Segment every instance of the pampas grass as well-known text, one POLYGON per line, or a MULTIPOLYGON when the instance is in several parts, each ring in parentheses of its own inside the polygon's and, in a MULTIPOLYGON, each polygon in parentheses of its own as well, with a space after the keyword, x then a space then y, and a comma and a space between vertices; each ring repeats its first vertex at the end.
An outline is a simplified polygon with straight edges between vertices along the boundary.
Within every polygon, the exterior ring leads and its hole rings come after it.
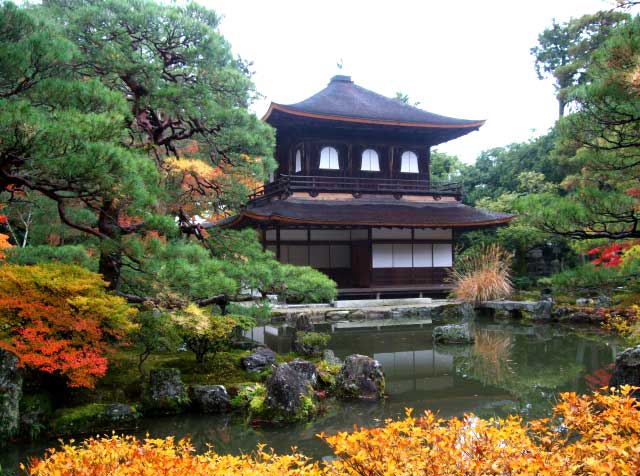
POLYGON ((513 255, 495 244, 481 246, 479 252, 462 257, 451 272, 450 279, 454 286, 453 295, 462 301, 475 303, 483 301, 502 299, 510 296, 513 291, 513 285, 510 278, 511 263, 513 255))

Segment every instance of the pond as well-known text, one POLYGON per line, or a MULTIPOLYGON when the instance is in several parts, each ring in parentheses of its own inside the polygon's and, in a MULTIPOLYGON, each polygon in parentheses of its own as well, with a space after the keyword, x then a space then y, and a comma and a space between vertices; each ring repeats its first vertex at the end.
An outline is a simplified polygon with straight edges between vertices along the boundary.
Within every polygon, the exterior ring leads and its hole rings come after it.
MULTIPOLYGON (((614 340, 601 336, 592 328, 568 328, 551 325, 529 325, 482 320, 476 323, 476 342, 472 345, 434 345, 432 341, 432 325, 427 322, 376 328, 342 328, 333 330, 330 347, 340 359, 354 353, 369 355, 380 361, 385 369, 388 398, 380 403, 328 403, 323 413, 313 422, 282 427, 252 426, 238 417, 226 416, 183 415, 172 417, 144 418, 135 434, 141 437, 189 436, 198 450, 206 449, 209 444, 219 453, 249 452, 262 442, 280 452, 288 452, 294 446, 307 455, 320 459, 331 455, 327 445, 314 435, 323 432, 330 434, 358 426, 372 426, 380 424, 384 419, 402 417, 407 407, 414 408, 414 414, 429 409, 444 417, 457 416, 469 411, 484 417, 518 412, 527 419, 548 415, 559 392, 570 391, 584 393, 606 385, 618 348, 614 340)), ((51 441, 0 449, 0 464, 6 470, 12 470, 31 456, 40 456, 45 448, 56 445, 51 441)), ((279 352, 286 352, 290 349, 291 337, 284 327, 264 326, 250 330, 250 336, 279 352)))

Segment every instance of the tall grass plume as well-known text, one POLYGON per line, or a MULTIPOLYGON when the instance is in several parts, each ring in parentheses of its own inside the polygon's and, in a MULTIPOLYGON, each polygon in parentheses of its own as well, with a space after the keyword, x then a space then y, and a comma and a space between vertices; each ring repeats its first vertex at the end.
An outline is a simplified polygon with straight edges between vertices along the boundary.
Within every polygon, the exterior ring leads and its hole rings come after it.
POLYGON ((496 244, 484 245, 475 253, 463 256, 458 260, 449 277, 454 287, 453 294, 456 298, 466 302, 477 302, 507 298, 513 293, 513 286, 510 276, 513 255, 496 244))

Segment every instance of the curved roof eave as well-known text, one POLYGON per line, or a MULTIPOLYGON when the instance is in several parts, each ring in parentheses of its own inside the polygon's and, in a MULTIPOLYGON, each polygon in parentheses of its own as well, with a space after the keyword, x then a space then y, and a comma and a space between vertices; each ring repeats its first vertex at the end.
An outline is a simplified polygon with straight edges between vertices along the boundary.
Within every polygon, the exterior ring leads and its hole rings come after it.
POLYGON ((355 123, 406 127, 427 128, 454 129, 477 129, 485 124, 486 120, 469 121, 468 123, 438 123, 416 122, 410 122, 379 119, 375 119, 337 115, 314 113, 301 111, 279 104, 271 102, 268 110, 262 118, 266 123, 274 111, 280 111, 284 113, 300 117, 355 123))

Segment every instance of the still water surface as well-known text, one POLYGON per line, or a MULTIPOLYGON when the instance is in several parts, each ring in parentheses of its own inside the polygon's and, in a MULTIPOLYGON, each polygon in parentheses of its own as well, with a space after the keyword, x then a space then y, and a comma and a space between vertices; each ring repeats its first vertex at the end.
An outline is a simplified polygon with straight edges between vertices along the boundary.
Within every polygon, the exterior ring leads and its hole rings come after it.
MULTIPOLYGON (((136 434, 141 437, 188 436, 200 451, 210 446, 219 453, 249 452, 262 442, 280 452, 289 452, 293 445, 309 456, 321 458, 331 455, 328 447, 315 435, 321 432, 329 434, 359 426, 379 425, 384 419, 402 417, 407 407, 414 408, 414 414, 429 409, 446 418, 471 412, 484 417, 517 412, 528 418, 547 415, 558 394, 564 391, 587 392, 606 384, 618 349, 615 342, 603 337, 588 329, 572 329, 546 325, 501 324, 491 321, 481 321, 476 324, 476 342, 471 346, 458 346, 433 345, 431 324, 374 329, 340 329, 333 332, 330 347, 340 359, 354 353, 369 355, 382 362, 386 376, 388 399, 379 403, 327 403, 322 415, 313 422, 283 427, 252 426, 238 417, 187 415, 143 419, 136 434)), ((56 442, 39 442, 32 445, 0 449, 0 465, 10 470, 29 457, 41 455, 44 448, 53 446, 56 442)), ((281 328, 266 326, 255 328, 251 333, 252 337, 279 352, 289 351, 291 337, 281 328)))

